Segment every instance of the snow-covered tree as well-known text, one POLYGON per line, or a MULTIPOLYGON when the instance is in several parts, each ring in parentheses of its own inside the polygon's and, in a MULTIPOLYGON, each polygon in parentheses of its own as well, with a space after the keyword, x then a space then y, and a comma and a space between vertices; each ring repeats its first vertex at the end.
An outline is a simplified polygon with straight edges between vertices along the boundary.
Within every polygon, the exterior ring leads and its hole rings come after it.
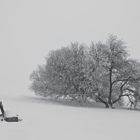
POLYGON ((54 95, 57 97, 69 97, 76 100, 80 101, 85 102, 87 98, 90 94, 93 87, 91 82, 90 81, 87 73, 88 73, 88 65, 87 53, 85 49, 84 45, 80 45, 77 43, 73 43, 68 47, 64 47, 58 50, 52 51, 46 59, 46 65, 42 67, 39 67, 39 69, 31 74, 31 78, 33 81, 31 88, 37 93, 44 96, 50 95, 54 95))
POLYGON ((116 103, 121 101, 122 97, 128 97, 129 101, 133 104, 132 98, 134 98, 136 93, 136 86, 137 84, 140 80, 140 63, 139 63, 135 60, 129 59, 128 54, 126 50, 126 47, 123 41, 116 38, 116 36, 110 36, 106 44, 104 44, 100 42, 95 45, 93 44, 90 49, 90 54, 93 60, 93 62, 96 66, 96 68, 94 72, 94 76, 97 87, 97 90, 96 97, 100 102, 104 103, 106 107, 111 107, 116 103))
POLYGON ((58 98, 60 97, 66 98, 66 97, 83 102, 85 102, 89 99, 93 99, 95 101, 103 103, 107 108, 111 107, 115 104, 122 105, 126 99, 130 106, 134 106, 135 107, 139 105, 140 101, 140 63, 137 61, 129 58, 129 56, 127 52, 125 43, 121 40, 120 40, 115 36, 111 35, 106 43, 99 42, 96 44, 92 43, 90 47, 76 43, 71 43, 71 45, 51 52, 46 59, 46 64, 38 67, 38 69, 31 74, 31 78, 32 82, 31 88, 36 94, 47 97, 46 96, 58 98))

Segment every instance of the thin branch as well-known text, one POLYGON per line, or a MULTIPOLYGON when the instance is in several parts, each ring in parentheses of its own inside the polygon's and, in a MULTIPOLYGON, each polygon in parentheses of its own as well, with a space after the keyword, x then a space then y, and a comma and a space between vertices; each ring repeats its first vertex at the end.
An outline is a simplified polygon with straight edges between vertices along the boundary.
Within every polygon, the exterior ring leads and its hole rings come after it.
MULTIPOLYGON (((120 93, 119 97, 115 100, 114 99, 113 104, 117 102, 121 99, 122 96, 126 96, 127 95, 123 95, 123 87, 127 84, 128 80, 127 80, 121 85, 120 89, 120 93)), ((129 79, 129 78, 128 77, 128 79, 129 79)))
POLYGON ((117 99, 113 101, 113 105, 114 104, 119 101, 122 97, 127 96, 129 99, 131 95, 132 96, 134 95, 131 94, 122 94, 124 95, 120 95, 117 99))
POLYGON ((129 89, 130 88, 125 88, 124 91, 128 91, 134 93, 135 93, 135 90, 129 89))
POLYGON ((112 85, 118 82, 126 82, 124 81, 128 82, 130 78, 129 76, 128 78, 124 79, 117 79, 112 82, 112 85))
POLYGON ((107 106, 107 102, 103 100, 100 96, 95 96, 98 97, 96 98, 100 100, 99 101, 103 103, 107 106))

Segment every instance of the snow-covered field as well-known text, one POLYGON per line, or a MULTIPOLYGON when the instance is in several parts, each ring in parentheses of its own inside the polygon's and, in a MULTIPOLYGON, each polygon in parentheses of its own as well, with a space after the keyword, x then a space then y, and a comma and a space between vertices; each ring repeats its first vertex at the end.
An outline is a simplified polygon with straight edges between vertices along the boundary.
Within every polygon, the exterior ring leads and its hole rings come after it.
POLYGON ((11 98, 5 97, 3 100, 4 108, 10 112, 19 114, 23 121, 17 123, 9 122, 0 122, 0 139, 3 140, 135 140, 140 138, 139 131, 140 133, 140 112, 136 111, 122 110, 113 109, 93 108, 86 108, 65 106, 54 104, 48 103, 44 100, 39 99, 34 96, 33 97, 29 96, 11 98))

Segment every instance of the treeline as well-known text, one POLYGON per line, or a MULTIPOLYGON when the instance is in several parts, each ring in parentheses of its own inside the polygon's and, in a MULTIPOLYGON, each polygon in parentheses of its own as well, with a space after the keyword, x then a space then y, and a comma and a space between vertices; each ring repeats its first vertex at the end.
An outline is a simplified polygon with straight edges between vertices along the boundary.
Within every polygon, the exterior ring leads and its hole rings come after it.
POLYGON ((84 103, 88 101, 91 101, 103 103, 107 108, 112 107, 114 105, 125 106, 127 105, 135 108, 139 107, 140 99, 140 63, 133 59, 129 58, 129 55, 126 49, 126 44, 122 40, 118 40, 116 36, 111 35, 105 43, 99 42, 95 44, 94 42, 89 46, 77 43, 71 43, 71 45, 51 52, 49 54, 46 58, 46 63, 40 66, 32 73, 30 77, 32 81, 31 89, 38 95, 46 97, 55 98, 63 98, 63 99, 67 98, 78 101, 84 103))

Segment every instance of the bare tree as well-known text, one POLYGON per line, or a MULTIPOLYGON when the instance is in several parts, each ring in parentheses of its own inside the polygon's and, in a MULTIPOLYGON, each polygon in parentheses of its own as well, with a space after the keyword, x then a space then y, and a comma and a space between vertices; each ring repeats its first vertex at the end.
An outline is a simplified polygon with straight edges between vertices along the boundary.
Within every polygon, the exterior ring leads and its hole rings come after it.
POLYGON ((140 78, 140 68, 139 70, 140 64, 136 60, 132 60, 128 58, 128 54, 125 48, 126 48, 124 43, 122 40, 118 40, 115 36, 110 36, 106 44, 104 44, 100 42, 96 45, 92 45, 90 50, 90 54, 93 59, 93 63, 97 64, 96 65, 95 76, 94 76, 96 80, 95 81, 98 89, 97 92, 97 98, 100 102, 104 103, 107 108, 111 107, 122 99, 122 97, 128 97, 129 101, 133 104, 132 97, 134 97, 136 93, 136 89, 135 87, 138 82, 139 82, 140 78))

